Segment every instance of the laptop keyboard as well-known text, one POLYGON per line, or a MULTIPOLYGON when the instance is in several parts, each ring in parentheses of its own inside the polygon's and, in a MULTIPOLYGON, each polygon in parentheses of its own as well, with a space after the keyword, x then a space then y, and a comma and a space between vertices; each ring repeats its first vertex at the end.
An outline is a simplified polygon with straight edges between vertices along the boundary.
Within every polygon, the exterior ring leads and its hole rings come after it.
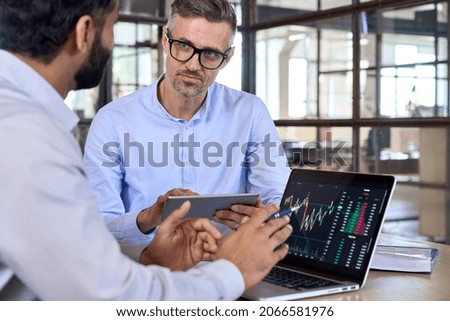
POLYGON ((331 281, 308 275, 302 274, 301 273, 288 270, 277 267, 274 267, 269 274, 265 277, 264 281, 284 287, 297 290, 302 289, 307 289, 337 285, 338 283, 331 281))

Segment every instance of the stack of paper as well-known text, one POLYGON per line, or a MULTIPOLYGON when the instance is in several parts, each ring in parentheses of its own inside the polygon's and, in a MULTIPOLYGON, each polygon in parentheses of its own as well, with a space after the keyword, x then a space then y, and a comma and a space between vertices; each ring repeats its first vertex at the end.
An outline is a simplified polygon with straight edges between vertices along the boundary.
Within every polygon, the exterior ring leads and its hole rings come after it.
POLYGON ((399 246, 377 245, 371 264, 371 269, 394 271, 412 272, 431 273, 438 257, 438 249, 434 248, 422 247, 399 246))

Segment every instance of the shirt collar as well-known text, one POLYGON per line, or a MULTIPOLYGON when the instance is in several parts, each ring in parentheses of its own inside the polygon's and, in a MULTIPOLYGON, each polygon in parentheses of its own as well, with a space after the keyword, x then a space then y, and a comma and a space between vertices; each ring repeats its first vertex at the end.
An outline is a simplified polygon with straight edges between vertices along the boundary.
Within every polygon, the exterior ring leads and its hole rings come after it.
POLYGON ((78 116, 68 108, 63 99, 55 89, 38 73, 34 69, 12 54, 4 50, 0 50, 0 79, 2 78, 9 82, 15 89, 31 99, 36 103, 36 107, 40 109, 47 114, 65 130, 73 133, 79 121, 78 116))

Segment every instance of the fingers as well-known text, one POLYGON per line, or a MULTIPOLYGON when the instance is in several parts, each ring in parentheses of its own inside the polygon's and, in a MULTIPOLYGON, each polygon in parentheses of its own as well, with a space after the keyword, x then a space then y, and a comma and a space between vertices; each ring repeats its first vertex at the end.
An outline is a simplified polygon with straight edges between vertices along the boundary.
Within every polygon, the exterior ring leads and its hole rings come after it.
POLYGON ((275 257, 276 255, 276 260, 275 264, 281 260, 287 255, 289 250, 289 246, 285 243, 277 247, 274 251, 275 257))
POLYGON ((262 198, 260 197, 259 196, 255 205, 255 207, 263 207, 262 198))
POLYGON ((250 288, 262 279, 275 264, 286 256, 288 252, 288 245, 284 244, 292 232, 292 227, 288 223, 288 217, 284 216, 273 220, 267 221, 268 217, 277 210, 277 206, 270 206, 266 208, 252 208, 251 215, 246 223, 234 232, 229 234, 221 240, 215 253, 211 253, 212 259, 224 258, 236 265, 241 272, 244 278, 246 288, 250 288))
MULTIPOLYGON (((217 222, 225 224, 229 226, 230 228, 235 229, 247 221, 250 217, 260 213, 262 208, 264 208, 261 198, 259 198, 254 206, 244 205, 240 204, 236 204, 231 207, 231 210, 223 210, 217 211, 215 217, 217 222)), ((278 208, 274 205, 267 206, 267 210, 272 212, 276 212, 278 208)), ((262 223, 255 222, 255 226, 256 226, 262 223)))
POLYGON ((170 231, 174 230, 177 225, 183 220, 187 212, 189 211, 190 207, 190 203, 191 202, 187 201, 183 203, 181 207, 173 211, 161 224, 159 228, 161 230, 170 231))
POLYGON ((245 214, 250 217, 247 222, 256 228, 261 225, 269 218, 271 214, 275 213, 279 210, 278 205, 272 204, 265 207, 260 208, 251 206, 241 205, 233 205, 232 210, 236 212, 245 214))
POLYGON ((270 205, 264 208, 253 208, 253 212, 249 218, 247 223, 243 226, 244 229, 248 229, 250 234, 252 229, 259 230, 263 234, 265 239, 269 239, 271 248, 276 252, 279 257, 284 257, 287 252, 287 245, 280 246, 288 239, 292 232, 292 226, 288 224, 290 220, 290 217, 286 215, 279 218, 267 221, 270 215, 278 211, 278 206, 274 205, 270 205), (244 226, 248 224, 248 228, 244 226))
POLYGON ((196 231, 201 232, 205 232, 209 234, 212 237, 217 240, 219 240, 222 236, 221 232, 207 219, 203 218, 198 218, 194 219, 190 219, 192 226, 196 231))
POLYGON ((217 251, 218 247, 218 243, 216 238, 215 238, 210 234, 206 232, 202 232, 198 234, 199 240, 202 242, 203 250, 209 254, 214 253, 217 251))
POLYGON ((179 188, 175 188, 170 190, 165 194, 166 198, 168 196, 186 196, 193 195, 197 195, 199 194, 189 189, 179 188))
MULTIPOLYGON (((225 224, 234 229, 238 228, 240 225, 245 223, 251 219, 251 223, 255 228, 261 225, 265 224, 270 215, 277 212, 279 208, 276 204, 272 204, 265 207, 248 206, 246 205, 236 204, 231 207, 231 211, 223 210, 216 212, 215 218, 217 222, 225 224)), ((285 220, 278 221, 277 220, 278 224, 271 223, 272 228, 271 231, 273 231, 279 228, 289 222, 289 216, 284 217, 285 220)))
POLYGON ((157 200, 155 204, 155 205, 160 207, 161 209, 162 210, 167 199, 167 195, 162 195, 158 196, 157 200))
POLYGON ((169 196, 183 196, 194 195, 198 195, 198 194, 189 189, 177 188, 170 190, 163 195, 161 195, 158 197, 156 202, 154 206, 157 211, 157 212, 160 217, 162 216, 164 207, 167 200, 169 196))
MULTIPOLYGON (((278 229, 269 236, 271 241, 271 245, 276 253, 282 245, 288 246, 284 244, 292 232, 292 226, 288 224, 287 224, 278 229)), ((275 221, 277 220, 272 220, 275 221)), ((269 227, 268 225, 267 228, 269 227)))
POLYGON ((235 229, 242 224, 245 219, 248 216, 238 213, 234 212, 230 210, 220 210, 215 213, 214 219, 216 222, 224 224, 228 226, 232 229, 235 229))

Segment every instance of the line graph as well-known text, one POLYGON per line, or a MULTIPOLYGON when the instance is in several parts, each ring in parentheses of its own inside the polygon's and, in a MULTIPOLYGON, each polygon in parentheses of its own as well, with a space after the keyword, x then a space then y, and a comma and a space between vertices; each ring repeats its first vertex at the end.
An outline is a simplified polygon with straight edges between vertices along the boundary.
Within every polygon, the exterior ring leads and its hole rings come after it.
POLYGON ((301 198, 296 198, 295 202, 293 194, 285 199, 284 205, 289 205, 290 207, 297 206, 301 207, 295 212, 293 214, 296 218, 299 224, 299 231, 312 231, 316 224, 317 223, 320 227, 327 216, 332 216, 333 212, 336 208, 334 205, 334 201, 332 201, 328 204, 314 203, 310 202, 310 198, 311 192, 308 192, 306 197, 300 201, 301 198), (310 212, 307 211, 311 208, 310 212))

